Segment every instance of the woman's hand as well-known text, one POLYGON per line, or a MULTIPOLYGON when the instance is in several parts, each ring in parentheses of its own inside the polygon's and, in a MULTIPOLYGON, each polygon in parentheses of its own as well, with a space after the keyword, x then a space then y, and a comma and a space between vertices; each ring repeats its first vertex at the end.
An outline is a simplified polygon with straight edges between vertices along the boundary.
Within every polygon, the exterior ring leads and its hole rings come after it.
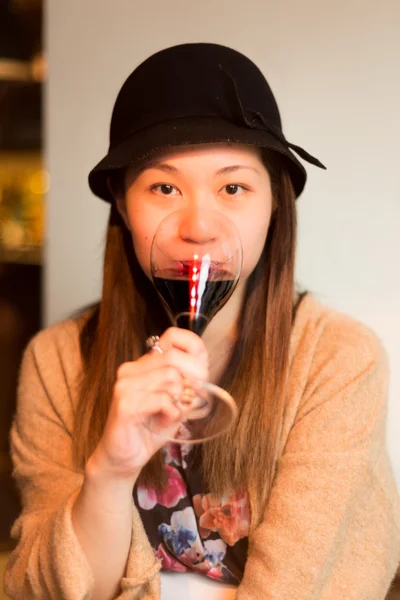
POLYGON ((182 393, 185 379, 208 381, 208 357, 206 348, 201 338, 192 332, 176 328, 170 328, 160 337, 159 346, 163 352, 152 351, 135 361, 122 364, 118 369, 111 406, 103 435, 95 451, 87 463, 97 471, 114 479, 126 479, 135 481, 141 469, 158 449, 163 446, 167 438, 175 434, 179 426, 181 414, 170 399, 182 393), (158 435, 147 429, 143 423, 151 415, 155 415, 163 430, 163 435, 158 435))

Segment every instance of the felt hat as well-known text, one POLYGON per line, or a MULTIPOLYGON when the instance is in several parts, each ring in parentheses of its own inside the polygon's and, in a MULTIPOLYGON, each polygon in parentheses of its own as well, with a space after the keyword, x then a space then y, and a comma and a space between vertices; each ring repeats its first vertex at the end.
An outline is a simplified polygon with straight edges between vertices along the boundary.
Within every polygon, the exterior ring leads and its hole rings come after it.
POLYGON ((325 168, 320 161, 309 154, 302 148, 287 141, 283 133, 281 119, 276 101, 268 83, 258 67, 249 59, 238 51, 221 45, 209 43, 188 43, 171 47, 157 52, 140 64, 127 78, 119 92, 113 109, 110 128, 110 140, 108 153, 89 173, 89 185, 93 193, 109 203, 113 200, 107 181, 112 171, 130 166, 160 151, 173 147, 203 143, 232 142, 259 146, 279 153, 287 168, 297 197, 302 193, 306 182, 306 170, 293 152, 297 154, 304 160, 320 168, 325 168))

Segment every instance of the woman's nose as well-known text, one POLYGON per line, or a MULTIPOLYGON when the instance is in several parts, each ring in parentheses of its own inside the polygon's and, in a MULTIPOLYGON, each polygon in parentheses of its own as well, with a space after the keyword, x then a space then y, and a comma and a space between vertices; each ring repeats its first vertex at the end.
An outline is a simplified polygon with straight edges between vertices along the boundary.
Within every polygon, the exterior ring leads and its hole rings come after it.
POLYGON ((180 223, 179 232, 181 239, 187 242, 198 244, 205 244, 215 239, 216 233, 214 230, 212 215, 213 214, 208 211, 195 207, 185 210, 180 223))

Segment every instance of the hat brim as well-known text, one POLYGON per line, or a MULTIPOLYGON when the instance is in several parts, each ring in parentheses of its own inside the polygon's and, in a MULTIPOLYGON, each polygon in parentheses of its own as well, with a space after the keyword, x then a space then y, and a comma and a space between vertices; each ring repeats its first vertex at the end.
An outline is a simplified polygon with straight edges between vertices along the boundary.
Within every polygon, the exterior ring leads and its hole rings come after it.
POLYGON ((297 197, 303 192, 307 177, 306 170, 293 153, 281 142, 267 131, 241 127, 231 122, 214 118, 200 118, 192 119, 182 118, 177 120, 160 123, 136 133, 114 148, 95 166, 89 174, 89 187, 96 196, 108 202, 113 202, 113 197, 108 186, 107 180, 111 172, 125 167, 132 166, 144 159, 166 149, 181 146, 208 143, 229 142, 259 146, 280 153, 286 164, 297 197))

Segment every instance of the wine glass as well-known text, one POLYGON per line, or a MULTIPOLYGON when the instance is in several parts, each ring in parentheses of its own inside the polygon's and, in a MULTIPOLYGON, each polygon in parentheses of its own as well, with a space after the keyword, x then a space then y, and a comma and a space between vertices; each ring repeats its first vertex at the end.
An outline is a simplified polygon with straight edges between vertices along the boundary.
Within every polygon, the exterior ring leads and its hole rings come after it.
MULTIPOLYGON (((235 226, 231 220, 221 213, 213 210, 200 210, 180 209, 165 217, 156 230, 151 247, 151 272, 154 285, 165 306, 175 326, 191 330, 201 337, 211 320, 230 298, 238 282, 242 264, 242 246, 235 226)), ((167 434, 166 439, 179 443, 200 443, 221 434, 233 424, 237 415, 237 407, 231 395, 217 385, 202 381, 190 381, 185 385, 183 395, 170 399, 181 412, 180 424, 174 434, 167 434)), ((151 415, 145 425, 152 431, 165 436, 166 432, 161 423, 159 415, 151 415)))

